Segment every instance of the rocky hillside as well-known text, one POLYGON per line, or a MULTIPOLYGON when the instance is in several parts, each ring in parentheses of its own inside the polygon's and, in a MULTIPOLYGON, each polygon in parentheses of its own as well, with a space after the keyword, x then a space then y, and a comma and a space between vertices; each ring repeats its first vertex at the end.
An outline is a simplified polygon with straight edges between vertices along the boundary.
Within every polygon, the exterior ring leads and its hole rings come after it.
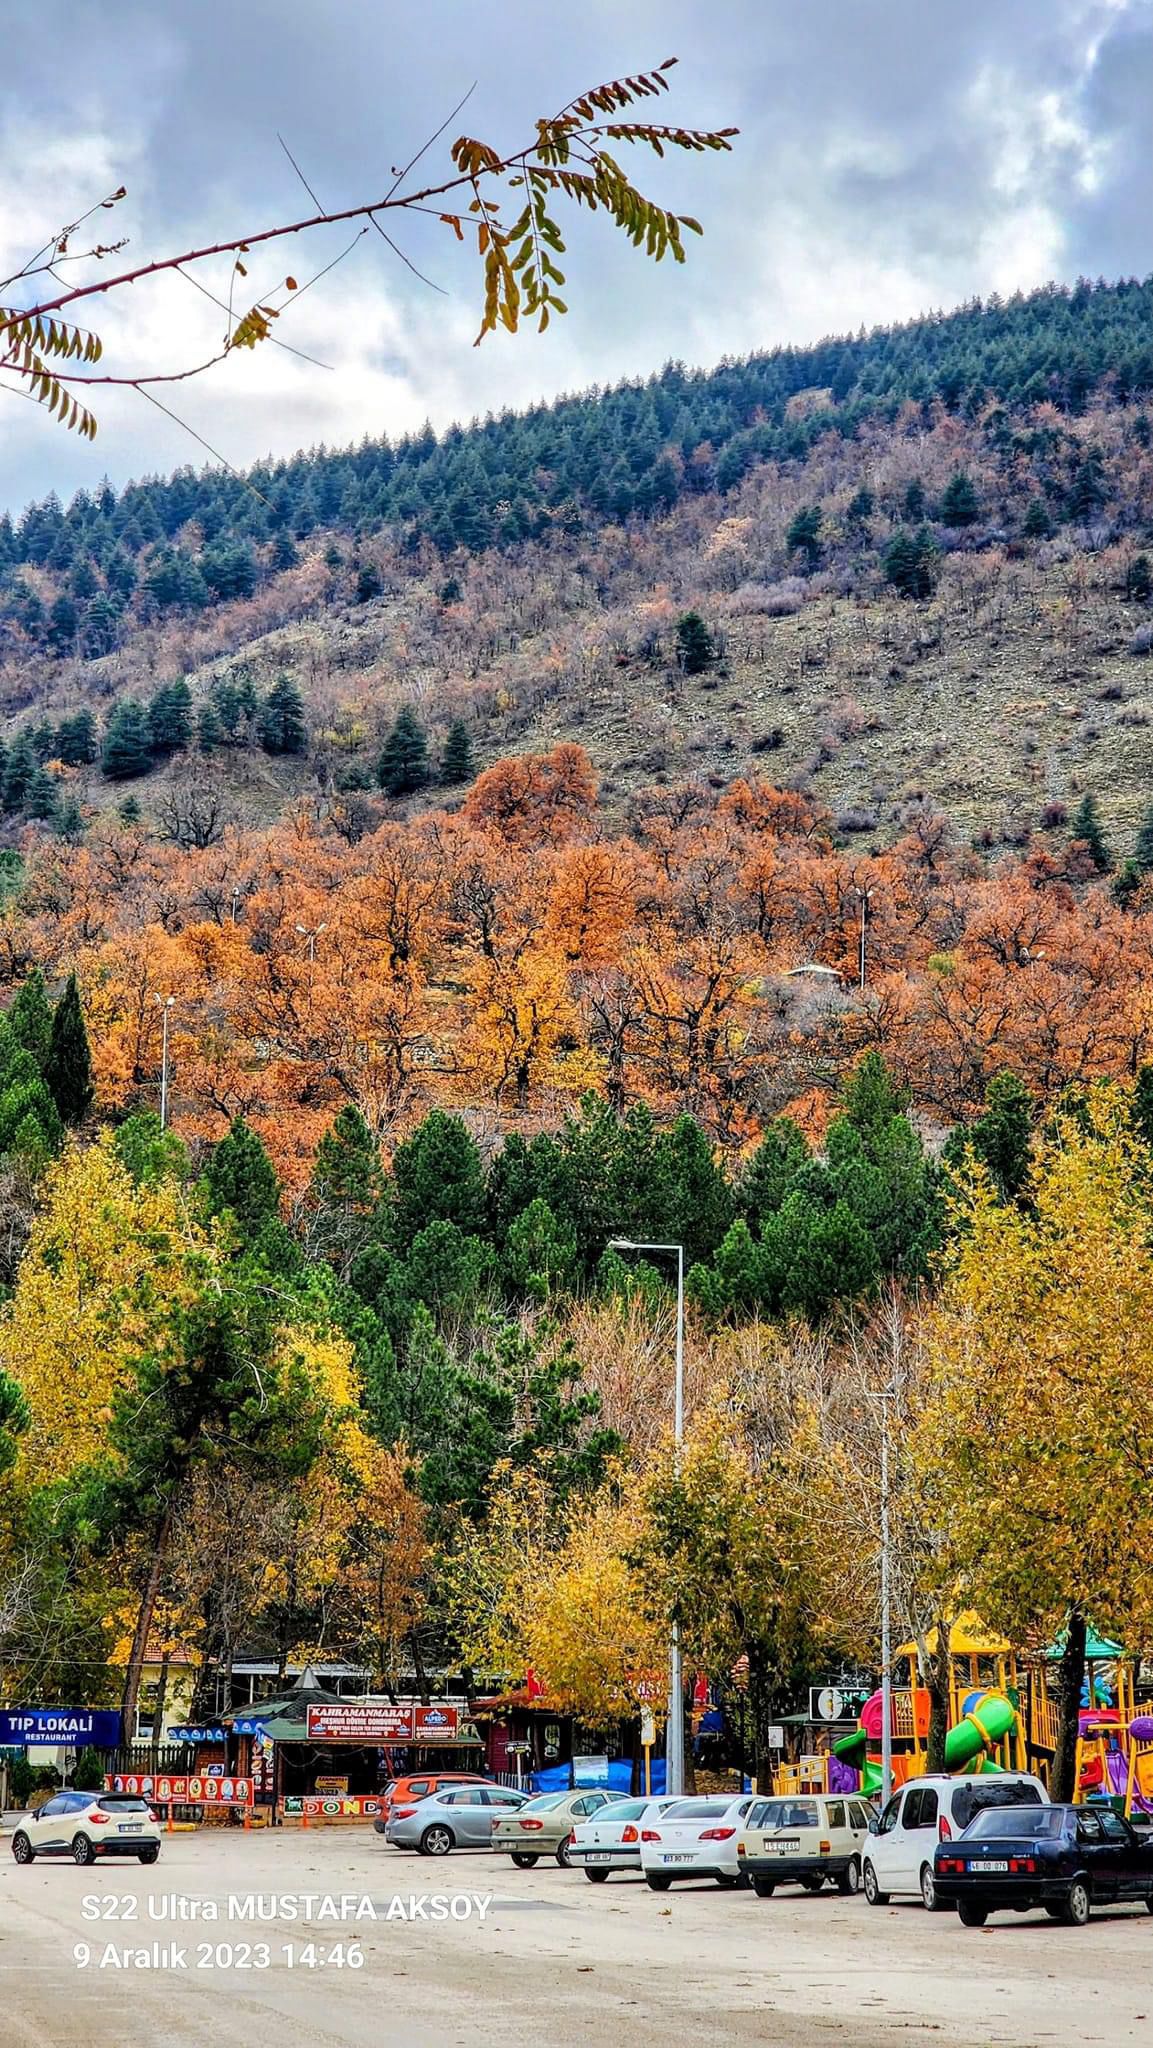
POLYGON ((129 803, 175 836, 270 819, 304 793, 357 831, 435 794, 450 733, 452 786, 501 755, 579 739, 602 778, 602 799, 623 814, 635 790, 704 780, 717 789, 751 768, 821 799, 845 840, 887 843, 918 796, 947 808, 979 847, 1023 843, 1036 829, 1059 832, 1084 793, 1094 793, 1118 855, 1126 854, 1148 803, 1153 489, 1153 286, 1062 289, 692 375, 676 365, 649 381, 432 436, 302 457, 239 481, 214 470, 41 505, 0 526, 0 695, 7 749, 1 791, 10 833, 32 821, 75 838, 93 811, 129 803), (381 761, 398 713, 408 708, 407 740, 381 761))

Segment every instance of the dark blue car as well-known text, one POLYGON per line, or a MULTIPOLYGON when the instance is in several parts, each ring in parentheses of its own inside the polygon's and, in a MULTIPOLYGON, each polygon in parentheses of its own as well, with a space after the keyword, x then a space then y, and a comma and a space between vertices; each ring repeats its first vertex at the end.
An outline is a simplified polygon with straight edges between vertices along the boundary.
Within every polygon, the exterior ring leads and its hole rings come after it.
POLYGON ((992 1808, 979 1812, 961 1836, 936 1848, 934 1863, 935 1896, 943 1904, 955 1904, 963 1925, 983 1926, 992 1911, 1043 1908, 1051 1917, 1076 1927, 1086 1924, 1093 1904, 1141 1901, 1153 1913, 1153 1839, 1107 1807, 1054 1805, 992 1808))

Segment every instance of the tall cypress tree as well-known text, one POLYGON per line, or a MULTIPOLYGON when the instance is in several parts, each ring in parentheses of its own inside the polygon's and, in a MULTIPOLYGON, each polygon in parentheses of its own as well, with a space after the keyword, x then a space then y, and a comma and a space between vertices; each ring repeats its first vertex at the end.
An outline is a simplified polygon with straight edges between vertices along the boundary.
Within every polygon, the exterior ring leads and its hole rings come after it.
POLYGON ((94 1093, 90 1052, 76 975, 71 974, 54 1012, 48 1049, 44 1064, 44 1078, 63 1123, 79 1124, 88 1108, 94 1093))

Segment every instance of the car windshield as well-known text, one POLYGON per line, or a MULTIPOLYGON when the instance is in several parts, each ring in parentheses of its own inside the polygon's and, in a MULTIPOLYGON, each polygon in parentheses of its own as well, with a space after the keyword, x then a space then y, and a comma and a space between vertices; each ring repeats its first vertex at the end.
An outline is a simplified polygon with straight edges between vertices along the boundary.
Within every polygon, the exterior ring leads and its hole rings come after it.
POLYGON ((99 1798, 95 1803, 102 1810, 116 1812, 149 1812, 150 1808, 144 1798, 133 1796, 112 1796, 99 1798))
POLYGON ((1003 1838, 1017 1836, 1033 1838, 1059 1836, 1064 1830, 1065 1815, 1061 1807, 1027 1806, 987 1808, 979 1812, 966 1832, 967 1839, 1003 1838))
POLYGON ((539 1795, 528 1801, 524 1811, 534 1813, 554 1810, 560 1806, 573 1795, 566 1792, 539 1795))

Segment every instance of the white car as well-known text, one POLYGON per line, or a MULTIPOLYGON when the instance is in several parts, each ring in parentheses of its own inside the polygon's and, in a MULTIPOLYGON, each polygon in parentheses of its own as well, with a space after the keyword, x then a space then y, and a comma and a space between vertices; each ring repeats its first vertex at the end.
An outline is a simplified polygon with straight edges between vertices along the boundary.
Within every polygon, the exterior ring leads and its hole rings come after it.
POLYGON ((136 1856, 142 1864, 155 1863, 160 1853, 161 1830, 149 1803, 138 1795, 65 1790, 55 1794, 35 1813, 22 1816, 12 1835, 12 1854, 17 1864, 28 1864, 41 1855, 70 1855, 78 1865, 87 1865, 107 1856, 136 1856))
POLYGON ((1049 1804, 1049 1795, 1040 1779, 1027 1773, 1009 1772, 974 1776, 935 1775, 916 1778, 895 1792, 877 1819, 871 1822, 862 1861, 863 1889, 870 1905, 886 1905, 893 1894, 919 1894, 928 1911, 944 1910, 934 1893, 934 1853, 938 1843, 960 1835, 979 1811, 989 1807, 1049 1804))
POLYGON ((740 1798, 710 1797, 688 1798, 675 1802, 665 1813, 645 1818, 641 1825, 641 1869, 651 1890, 666 1891, 675 1880, 712 1878, 724 1887, 734 1887, 742 1881, 737 1858, 741 1824, 755 1800, 751 1794, 740 1798))
POLYGON ((681 1800, 673 1797, 651 1798, 621 1798, 574 1826, 569 1843, 569 1862, 573 1867, 582 1868, 591 1882, 604 1882, 612 1870, 641 1871, 640 1828, 650 1816, 657 1818, 681 1800))

